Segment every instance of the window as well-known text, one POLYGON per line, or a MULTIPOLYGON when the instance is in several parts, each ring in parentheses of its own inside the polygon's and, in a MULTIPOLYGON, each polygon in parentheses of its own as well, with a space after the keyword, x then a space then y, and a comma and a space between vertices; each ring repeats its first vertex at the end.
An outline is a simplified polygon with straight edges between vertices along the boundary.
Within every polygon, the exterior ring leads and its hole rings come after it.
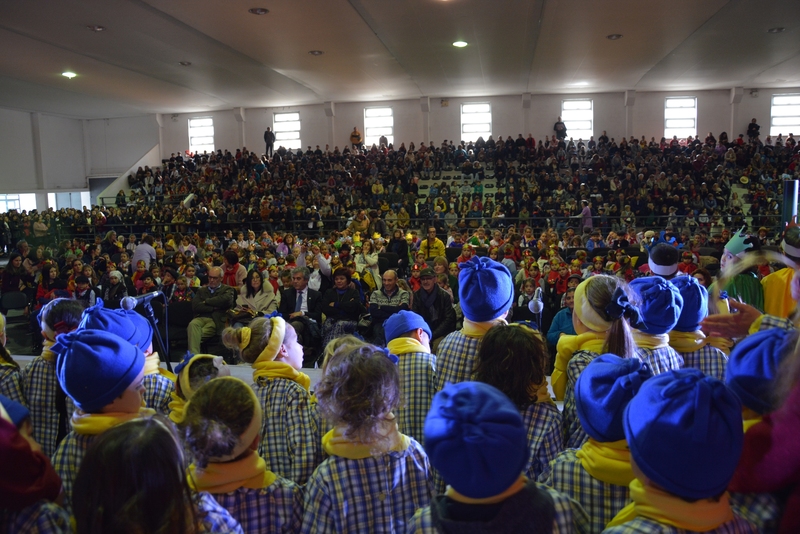
POLYGON ((576 99, 572 100, 562 100, 561 117, 567 129, 567 137, 577 141, 581 139, 588 141, 593 134, 593 99, 576 99))
POLYGON ((393 144, 394 140, 393 131, 393 109, 390 107, 382 108, 365 108, 364 113, 364 124, 365 128, 364 137, 364 147, 369 148, 374 144, 379 147, 379 141, 381 136, 385 136, 389 144, 393 144))
POLYGON ((697 128, 696 124, 697 116, 697 102, 695 97, 679 97, 677 98, 666 98, 665 103, 665 126, 664 137, 668 140, 675 136, 679 139, 684 139, 690 136, 696 137, 697 133, 697 128))
POLYGON ((16 194, 0 194, 0 213, 4 213, 10 210, 14 210, 21 211, 20 200, 20 195, 16 194))
POLYGON ((195 153, 214 152, 214 134, 213 119, 209 117, 207 118, 201 118, 189 119, 188 123, 189 131, 189 146, 190 152, 195 153))
POLYGON ((284 148, 296 150, 302 148, 301 138, 300 137, 301 125, 299 113, 294 112, 288 113, 275 113, 273 129, 278 147, 283 146, 284 148))
POLYGON ((800 132, 800 94, 786 94, 782 95, 774 95, 772 98, 770 131, 769 136, 775 136, 781 134, 785 137, 790 133, 796 133, 800 132))
POLYGON ((492 120, 491 105, 488 103, 470 103, 461 105, 461 140, 467 143, 471 141, 475 141, 481 136, 485 141, 492 133, 492 120))

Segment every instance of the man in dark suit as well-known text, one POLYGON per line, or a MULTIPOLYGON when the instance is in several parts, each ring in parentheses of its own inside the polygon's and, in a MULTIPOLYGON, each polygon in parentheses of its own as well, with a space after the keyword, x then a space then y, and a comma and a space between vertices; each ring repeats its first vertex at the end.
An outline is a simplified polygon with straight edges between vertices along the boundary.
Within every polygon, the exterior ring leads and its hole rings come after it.
POLYGON ((322 315, 322 294, 308 287, 310 272, 307 267, 298 267, 292 270, 292 287, 281 291, 281 300, 278 311, 285 320, 291 324, 297 333, 298 341, 304 348, 304 367, 312 367, 317 359, 320 351, 322 315))

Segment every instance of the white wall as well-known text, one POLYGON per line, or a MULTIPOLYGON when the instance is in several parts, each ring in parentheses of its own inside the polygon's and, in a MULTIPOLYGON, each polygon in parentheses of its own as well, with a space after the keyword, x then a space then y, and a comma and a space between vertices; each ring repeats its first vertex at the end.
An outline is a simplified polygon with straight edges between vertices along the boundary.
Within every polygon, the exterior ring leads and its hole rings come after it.
POLYGON ((0 172, 0 188, 5 193, 36 189, 36 175, 33 142, 33 134, 30 113, 4 109, 0 109, 0 172))
POLYGON ((40 115, 40 131, 44 190, 50 191, 64 189, 87 189, 83 129, 82 121, 47 115, 40 115))
POLYGON ((93 120, 86 121, 89 150, 89 175, 116 175, 126 170, 146 153, 159 143, 159 127, 154 114, 149 116, 113 119, 93 120))

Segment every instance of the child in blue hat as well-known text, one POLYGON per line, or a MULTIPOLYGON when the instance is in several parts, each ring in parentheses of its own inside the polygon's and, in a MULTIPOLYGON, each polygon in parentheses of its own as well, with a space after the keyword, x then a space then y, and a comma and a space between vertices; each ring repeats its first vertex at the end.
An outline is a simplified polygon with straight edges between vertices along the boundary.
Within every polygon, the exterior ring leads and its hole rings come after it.
POLYGON ((144 369, 145 357, 141 350, 115 334, 99 330, 81 330, 59 336, 53 350, 57 355, 56 372, 61 388, 74 400, 76 408, 71 420, 72 430, 59 445, 52 461, 64 484, 65 508, 70 509, 73 484, 85 452, 97 436, 117 425, 143 415, 153 415, 154 411, 144 407, 144 369))
POLYGON ((628 284, 640 313, 640 323, 634 326, 633 335, 637 348, 636 353, 640 360, 647 362, 655 375, 671 370, 681 369, 684 365, 683 358, 669 344, 669 333, 678 323, 683 305, 683 300, 677 288, 669 281, 659 276, 649 276, 635 279, 628 284))
POLYGON ((559 492, 528 479, 522 474, 529 457, 526 430, 518 409, 505 395, 493 386, 478 382, 462 382, 448 385, 436 395, 425 423, 425 448, 432 465, 440 472, 447 484, 447 490, 433 499, 429 505, 416 512, 409 523, 406 533, 476 532, 485 533, 538 532, 566 533, 575 531, 576 524, 586 527, 585 511, 578 504, 559 492))
POLYGON ((575 388, 575 401, 580 422, 589 439, 578 449, 565 449, 549 466, 549 472, 540 477, 539 481, 567 495, 581 504, 588 515, 589 526, 586 532, 600 533, 614 516, 630 502, 629 484, 635 478, 630 463, 630 452, 625 438, 622 421, 625 408, 638 392, 641 386, 652 374, 647 365, 634 358, 624 359, 612 354, 604 354, 591 361, 578 378, 575 388))
POLYGON ((683 369, 675 371, 668 371, 646 381, 625 410, 623 424, 631 455, 632 468, 636 477, 630 484, 631 502, 609 524, 604 532, 611 534, 638 532, 682 533, 686 532, 729 533, 757 533, 758 528, 735 512, 726 490, 735 470, 742 451, 743 435, 741 420, 741 404, 736 395, 719 380, 705 376, 697 369, 683 369))

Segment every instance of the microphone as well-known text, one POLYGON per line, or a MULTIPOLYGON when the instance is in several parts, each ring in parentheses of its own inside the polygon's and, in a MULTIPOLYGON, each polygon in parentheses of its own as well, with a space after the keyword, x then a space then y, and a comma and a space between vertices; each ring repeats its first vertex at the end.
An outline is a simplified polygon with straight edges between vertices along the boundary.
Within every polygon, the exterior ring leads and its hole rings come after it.
POLYGON ((539 314, 543 312, 544 306, 542 298, 542 288, 538 287, 535 291, 533 299, 528 304, 529 311, 535 314, 539 314))
POLYGON ((121 308, 127 310, 132 310, 140 304, 147 304, 152 300, 158 297, 162 297, 163 293, 160 291, 154 291, 156 292, 146 293, 146 294, 134 297, 124 297, 121 301, 121 308))

